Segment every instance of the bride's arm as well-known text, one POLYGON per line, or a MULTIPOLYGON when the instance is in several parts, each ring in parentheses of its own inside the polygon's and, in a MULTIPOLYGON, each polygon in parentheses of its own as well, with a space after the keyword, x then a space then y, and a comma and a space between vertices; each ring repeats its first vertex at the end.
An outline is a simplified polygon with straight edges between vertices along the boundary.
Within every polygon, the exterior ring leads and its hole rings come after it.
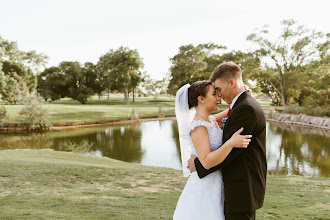
POLYGON ((229 108, 221 112, 214 115, 216 119, 216 120, 220 127, 223 125, 222 119, 225 118, 229 110, 229 108))
POLYGON ((198 126, 190 133, 198 158, 201 163, 205 169, 209 169, 223 162, 228 155, 231 151, 233 147, 242 148, 246 148, 250 140, 251 135, 247 135, 243 136, 239 134, 244 130, 242 129, 238 130, 234 135, 219 148, 211 153, 211 150, 207 128, 203 126, 198 126))

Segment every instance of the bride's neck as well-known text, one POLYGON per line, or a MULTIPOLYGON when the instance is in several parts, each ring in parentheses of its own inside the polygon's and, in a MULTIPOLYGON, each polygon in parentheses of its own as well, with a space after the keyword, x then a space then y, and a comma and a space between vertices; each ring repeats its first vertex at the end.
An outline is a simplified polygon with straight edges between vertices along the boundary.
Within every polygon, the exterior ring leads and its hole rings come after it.
POLYGON ((210 113, 210 112, 205 109, 205 108, 197 106, 196 110, 196 114, 202 115, 204 117, 209 117, 210 113))

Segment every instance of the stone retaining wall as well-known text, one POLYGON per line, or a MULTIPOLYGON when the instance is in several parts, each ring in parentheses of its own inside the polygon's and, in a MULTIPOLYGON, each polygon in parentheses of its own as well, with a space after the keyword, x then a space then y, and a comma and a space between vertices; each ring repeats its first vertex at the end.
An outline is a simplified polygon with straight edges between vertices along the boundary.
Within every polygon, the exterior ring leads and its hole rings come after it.
POLYGON ((296 115, 294 114, 286 114, 276 113, 272 113, 267 119, 267 120, 272 121, 277 121, 291 124, 295 124, 305 126, 310 126, 328 129, 330 129, 330 118, 326 117, 322 117, 310 116, 303 114, 296 115))

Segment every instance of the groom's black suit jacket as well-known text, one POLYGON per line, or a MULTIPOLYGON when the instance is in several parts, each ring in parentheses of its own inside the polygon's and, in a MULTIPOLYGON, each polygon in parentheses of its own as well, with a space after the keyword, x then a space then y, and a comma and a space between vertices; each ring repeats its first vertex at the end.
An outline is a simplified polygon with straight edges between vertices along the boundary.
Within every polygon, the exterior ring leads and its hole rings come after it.
POLYGON ((242 127, 245 128, 241 134, 245 135, 250 134, 252 135, 251 141, 246 149, 240 148, 233 148, 229 155, 222 163, 217 166, 207 170, 202 166, 197 157, 195 160, 195 164, 199 177, 202 178, 211 173, 221 168, 223 178, 225 194, 225 213, 241 213, 254 211, 262 207, 264 199, 266 184, 267 165, 266 162, 266 124, 264 112, 259 104, 248 92, 244 92, 238 98, 229 114, 227 121, 224 128, 223 139, 223 143, 230 139, 233 134, 242 127))

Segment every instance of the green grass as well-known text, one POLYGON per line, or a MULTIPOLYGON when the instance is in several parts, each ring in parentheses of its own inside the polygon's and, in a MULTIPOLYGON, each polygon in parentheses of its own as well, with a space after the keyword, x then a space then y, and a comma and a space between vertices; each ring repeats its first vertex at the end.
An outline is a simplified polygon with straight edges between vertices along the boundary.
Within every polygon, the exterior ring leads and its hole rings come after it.
MULTIPOLYGON (((122 97, 113 96, 108 102, 106 97, 102 97, 99 101, 98 97, 92 97, 85 106, 76 101, 68 99, 62 99, 51 103, 47 102, 42 103, 43 108, 47 109, 51 116, 51 123, 55 124, 87 122, 109 121, 126 120, 131 118, 133 111, 137 112, 140 118, 144 118, 173 116, 175 114, 174 109, 174 98, 162 98, 158 100, 154 100, 153 98, 135 98, 135 102, 131 101, 130 105, 126 105, 122 97)), ((5 105, 7 112, 7 122, 21 123, 21 119, 18 112, 23 108, 23 105, 5 105)))
MULTIPOLYGON (((0 151, 0 219, 171 219, 178 199, 186 181, 181 171, 165 168, 149 167, 117 161, 112 159, 80 154, 39 150, 26 151, 21 149, 14 151, 0 151)), ((257 219, 329 219, 330 205, 329 201, 330 187, 330 178, 318 178, 295 176, 268 176, 266 197, 264 207, 257 212, 257 219)))
MULTIPOLYGON (((76 101, 66 98, 51 103, 47 102, 43 102, 42 105, 51 115, 51 124, 55 125, 69 123, 67 124, 109 121, 127 120, 131 119, 133 112, 137 112, 139 118, 167 117, 171 116, 175 116, 175 97, 162 97, 156 100, 151 97, 136 97, 134 102, 130 98, 130 105, 125 105, 122 95, 117 94, 113 94, 108 102, 106 95, 100 99, 96 96, 89 99, 88 103, 84 105, 76 101)), ((7 112, 7 122, 21 123, 22 121, 19 115, 19 111, 23 108, 23 105, 5 105, 7 112)), ((266 109, 268 109, 271 103, 260 100, 261 105, 266 109)), ((224 109, 229 106, 225 104, 221 104, 219 109, 224 109)))

